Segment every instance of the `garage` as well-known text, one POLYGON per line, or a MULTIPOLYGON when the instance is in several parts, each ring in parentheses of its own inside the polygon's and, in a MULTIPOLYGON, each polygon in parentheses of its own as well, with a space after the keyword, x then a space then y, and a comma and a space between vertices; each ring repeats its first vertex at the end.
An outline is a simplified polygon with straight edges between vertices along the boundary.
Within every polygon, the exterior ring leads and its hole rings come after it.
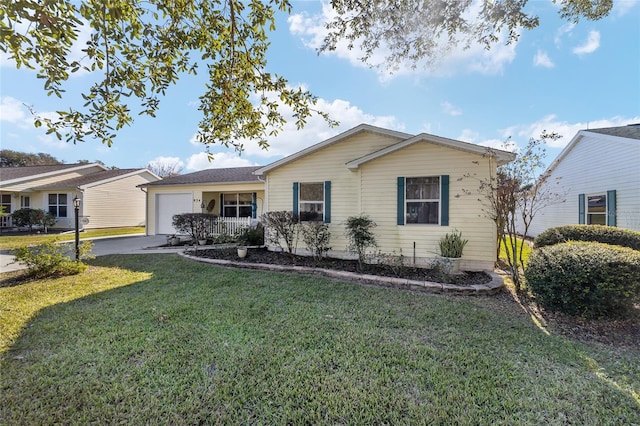
POLYGON ((156 194, 156 234, 173 234, 177 232, 172 225, 172 219, 174 215, 184 213, 192 213, 192 193, 164 193, 162 194, 156 194))

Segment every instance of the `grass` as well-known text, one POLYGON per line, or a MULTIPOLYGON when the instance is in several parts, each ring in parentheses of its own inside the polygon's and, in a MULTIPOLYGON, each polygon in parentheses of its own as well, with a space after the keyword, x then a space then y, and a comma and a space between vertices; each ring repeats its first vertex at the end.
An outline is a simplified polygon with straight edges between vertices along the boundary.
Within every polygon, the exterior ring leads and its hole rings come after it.
MULTIPOLYGON (((517 242, 518 254, 522 252, 523 265, 518 261, 520 267, 524 268, 527 264, 530 253, 533 251, 530 245, 525 243, 519 238, 517 242)), ((500 243, 500 253, 499 258, 506 263, 507 261, 507 250, 511 255, 512 260, 513 258, 513 251, 511 245, 511 237, 507 237, 508 242, 506 248, 502 240, 500 243)))
MULTIPOLYGON (((75 237, 75 233, 69 233, 61 234, 36 234, 6 235, 0 234, 0 250, 8 250, 16 248, 20 246, 29 245, 38 245, 50 240, 67 241, 74 241, 75 237)), ((108 228, 87 230, 80 233, 80 238, 83 239, 112 236, 145 233, 145 227, 126 227, 124 228, 108 228)))
POLYGON ((534 325, 526 314, 506 298, 448 298, 357 285, 317 277, 219 268, 167 255, 104 256, 91 262, 90 270, 78 276, 0 287, 0 424, 192 424, 196 423, 267 424, 636 424, 640 423, 640 360, 638 350, 579 343, 549 334, 534 325))

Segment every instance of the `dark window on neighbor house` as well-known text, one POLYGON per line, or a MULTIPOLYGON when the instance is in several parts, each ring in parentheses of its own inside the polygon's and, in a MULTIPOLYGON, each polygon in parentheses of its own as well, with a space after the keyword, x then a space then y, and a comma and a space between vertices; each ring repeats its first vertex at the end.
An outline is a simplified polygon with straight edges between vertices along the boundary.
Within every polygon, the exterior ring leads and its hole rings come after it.
POLYGON ((440 178, 436 176, 431 177, 407 177, 405 181, 405 186, 406 190, 405 197, 405 206, 406 224, 438 224, 440 211, 440 178))
POLYGON ((3 194, 1 195, 0 196, 0 206, 3 207, 2 212, 5 213, 11 213, 11 195, 9 194, 3 194))
POLYGON ((67 218, 67 194, 48 194, 48 210, 54 217, 59 218, 67 218))
POLYGON ((252 206, 253 198, 252 193, 236 193, 232 194, 222 194, 222 209, 223 217, 252 217, 252 206))
POLYGON ((604 194, 587 195, 587 224, 591 224, 606 225, 607 223, 606 217, 607 213, 606 202, 606 194, 602 193, 604 194))

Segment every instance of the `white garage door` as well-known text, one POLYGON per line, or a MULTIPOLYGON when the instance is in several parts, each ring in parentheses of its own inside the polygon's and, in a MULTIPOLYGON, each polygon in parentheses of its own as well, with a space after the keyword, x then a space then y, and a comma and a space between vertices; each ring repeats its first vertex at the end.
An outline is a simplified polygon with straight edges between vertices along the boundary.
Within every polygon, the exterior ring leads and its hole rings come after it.
POLYGON ((175 214, 186 213, 192 213, 192 193, 169 193, 167 194, 156 194, 156 234, 173 234, 177 232, 172 225, 172 219, 175 214))

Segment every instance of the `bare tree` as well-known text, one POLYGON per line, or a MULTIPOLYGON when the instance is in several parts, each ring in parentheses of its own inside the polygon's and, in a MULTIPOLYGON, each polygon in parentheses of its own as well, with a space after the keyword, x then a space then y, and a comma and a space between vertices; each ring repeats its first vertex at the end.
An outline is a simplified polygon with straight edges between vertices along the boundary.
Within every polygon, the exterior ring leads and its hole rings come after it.
POLYGON ((161 177, 166 177, 171 176, 178 175, 182 172, 183 168, 183 162, 179 158, 175 158, 159 157, 154 160, 150 161, 146 166, 146 168, 155 174, 161 177))
MULTIPOLYGON (((505 247, 507 265, 517 291, 522 290, 521 269, 523 262, 523 245, 531 224, 538 212, 550 205, 564 201, 564 195, 557 190, 558 181, 551 182, 549 172, 545 171, 546 145, 547 141, 560 139, 560 134, 543 132, 539 139, 531 138, 525 148, 516 152, 516 158, 512 162, 498 166, 494 173, 494 163, 490 161, 490 173, 488 178, 477 178, 476 174, 469 173, 464 177, 477 179, 479 199, 483 206, 483 214, 495 221, 497 232, 497 258, 500 252, 500 246, 505 247)), ((495 150, 488 148, 485 155, 495 159, 495 150)), ((502 147, 509 150, 515 147, 508 139, 502 147)), ((466 189, 462 192, 467 195, 472 195, 473 191, 466 189)))

